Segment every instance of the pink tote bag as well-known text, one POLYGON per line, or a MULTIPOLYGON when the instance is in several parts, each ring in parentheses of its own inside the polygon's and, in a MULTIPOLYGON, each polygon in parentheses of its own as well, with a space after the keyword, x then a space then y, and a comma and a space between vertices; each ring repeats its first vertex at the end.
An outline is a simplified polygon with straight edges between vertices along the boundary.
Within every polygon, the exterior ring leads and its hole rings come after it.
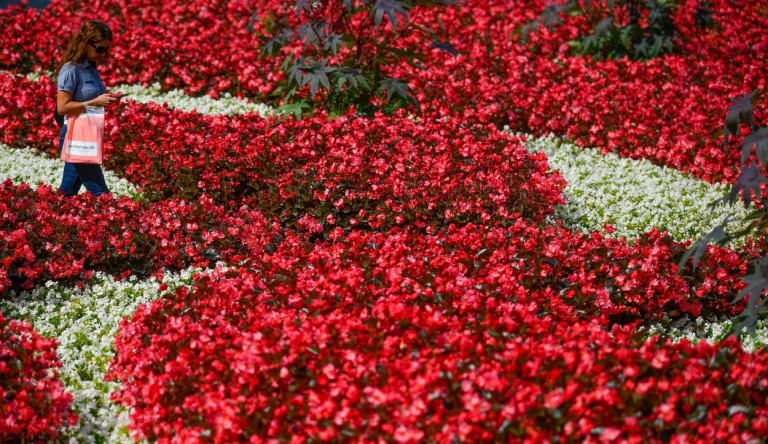
POLYGON ((76 116, 67 116, 67 132, 64 142, 64 146, 61 153, 61 157, 64 161, 72 163, 101 164, 103 159, 103 141, 105 120, 103 107, 92 107, 86 106, 86 112, 76 116))

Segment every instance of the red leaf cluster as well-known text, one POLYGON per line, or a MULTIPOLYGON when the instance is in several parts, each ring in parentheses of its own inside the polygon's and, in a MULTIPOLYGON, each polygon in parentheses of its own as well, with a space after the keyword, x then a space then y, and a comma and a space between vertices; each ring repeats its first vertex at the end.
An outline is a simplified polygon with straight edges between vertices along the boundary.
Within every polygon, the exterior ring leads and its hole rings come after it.
MULTIPOLYGON (((288 227, 321 231, 334 228, 386 228, 410 223, 420 227, 441 228, 453 223, 508 224, 519 216, 540 220, 552 211, 553 205, 565 203, 561 192, 566 183, 558 173, 549 173, 545 155, 528 153, 520 140, 487 125, 465 125, 455 119, 416 121, 404 116, 363 118, 347 115, 329 121, 324 114, 302 120, 268 121, 253 113, 233 116, 209 116, 166 109, 158 105, 128 103, 115 110, 107 127, 105 165, 141 188, 148 199, 156 201, 172 198, 195 199, 205 194, 231 209, 245 203, 271 217, 276 217, 288 227)), ((0 124, 8 123, 0 141, 20 147, 36 140, 35 146, 47 144, 52 139, 50 116, 42 90, 52 92, 53 85, 46 77, 35 83, 6 74, 0 76, 0 85, 9 88, 11 100, 0 106, 0 124)))
POLYGON ((6 320, 0 313, 0 442, 46 442, 59 436, 59 427, 78 421, 70 407, 72 396, 64 390, 64 386, 58 378, 57 369, 61 366, 56 353, 56 340, 41 337, 28 323, 14 320, 6 320))
MULTIPOLYGON (((713 29, 700 29, 692 19, 699 0, 682 0, 675 10, 678 54, 645 62, 624 60, 599 61, 571 55, 566 42, 586 33, 594 24, 586 15, 564 18, 564 23, 551 31, 546 29, 533 33, 527 45, 514 36, 521 26, 536 18, 546 5, 538 0, 514 1, 483 0, 445 8, 417 8, 413 13, 426 28, 435 30, 439 39, 449 42, 461 52, 456 58, 434 49, 424 71, 403 64, 392 67, 391 76, 408 79, 428 117, 453 116, 470 123, 508 124, 514 129, 538 134, 554 132, 582 143, 633 158, 647 158, 715 182, 734 179, 739 159, 723 148, 716 134, 731 99, 758 88, 768 89, 763 71, 768 55, 768 15, 762 2, 719 0, 707 2, 717 24, 713 29)), ((281 74, 275 74, 280 58, 259 60, 258 36, 272 31, 283 22, 290 23, 296 16, 285 2, 262 1, 248 6, 240 1, 147 3, 113 0, 100 2, 95 9, 78 9, 68 2, 55 1, 41 13, 14 7, 0 13, 0 25, 9 31, 0 36, 0 66, 23 72, 36 68, 52 69, 79 18, 93 18, 105 12, 117 35, 111 61, 102 69, 108 84, 160 81, 167 88, 183 88, 192 93, 210 92, 214 96, 224 91, 264 100, 281 74), (59 17, 74 17, 63 22, 59 17)), ((424 45, 415 35, 397 40, 404 48, 424 45)), ((758 116, 766 111, 763 103, 756 110, 758 116)))
POLYGON ((260 60, 260 43, 256 36, 264 34, 276 15, 290 17, 291 4, 269 0, 254 3, 238 1, 183 1, 175 0, 158 3, 117 0, 97 1, 85 9, 78 3, 54 0, 43 10, 13 6, 0 11, 0 27, 6 31, 0 37, 0 68, 26 72, 38 69, 55 71, 69 39, 84 20, 98 19, 105 21, 115 34, 109 62, 101 68, 106 84, 160 82, 163 87, 171 89, 181 88, 192 94, 210 93, 215 97, 221 92, 265 98, 272 91, 281 59, 260 60))
MULTIPOLYGON (((730 99, 766 85, 763 71, 768 50, 765 6, 757 1, 710 0, 718 27, 697 30, 690 15, 699 1, 681 1, 676 14, 681 54, 645 62, 601 61, 570 56, 566 43, 594 25, 586 15, 566 18, 560 27, 535 33, 527 45, 514 38, 515 30, 541 13, 544 2, 481 0, 450 8, 411 10, 461 52, 455 59, 435 50, 429 67, 417 74, 404 65, 392 67, 392 75, 410 78, 426 115, 417 122, 401 115, 363 120, 350 115, 328 122, 323 114, 303 121, 269 121, 252 114, 231 117, 205 116, 127 102, 117 109, 108 134, 107 165, 142 187, 150 202, 83 196, 68 200, 46 187, 0 185, 0 291, 13 286, 31 287, 42 279, 83 280, 91 270, 148 273, 162 267, 206 266, 219 259, 247 265, 233 272, 207 276, 141 309, 121 326, 110 376, 124 383, 114 399, 134 409, 131 426, 143 437, 160 442, 310 441, 576 441, 679 442, 746 441, 768 437, 768 362, 765 353, 745 354, 732 339, 715 345, 645 341, 637 328, 659 318, 737 313, 741 307, 729 305, 747 268, 742 255, 710 246, 698 268, 677 274, 677 262, 686 246, 655 230, 632 243, 537 224, 561 199, 562 177, 548 173, 545 157, 526 154, 519 141, 501 133, 489 123, 538 134, 552 132, 625 156, 647 158, 711 180, 731 179, 739 158, 723 150, 710 131, 719 127, 730 99)), ((274 62, 257 60, 255 33, 270 32, 279 20, 292 20, 286 2, 162 2, 97 1, 94 10, 55 0, 42 14, 14 7, 1 13, 0 58, 0 65, 20 72, 52 66, 78 20, 106 10, 117 35, 110 64, 102 69, 108 84, 157 81, 195 93, 231 92, 261 99, 274 88, 274 62)), ((46 77, 35 83, 0 73, 0 85, 8 99, 0 102, 0 141, 18 147, 29 145, 58 149, 51 114, 55 86, 46 77)), ((422 44, 406 36, 400 45, 422 44)))
POLYGON ((516 440, 534 442, 557 438, 569 441, 627 438, 632 442, 661 442, 688 437, 704 440, 753 438, 768 433, 768 358, 763 354, 747 355, 733 340, 714 345, 652 341, 645 344, 632 326, 610 328, 614 313, 642 313, 652 318, 671 300, 687 311, 701 306, 683 279, 674 275, 669 240, 655 233, 634 249, 621 242, 576 235, 559 228, 542 229, 522 221, 507 229, 483 229, 469 225, 432 236, 396 229, 386 233, 353 233, 310 247, 284 243, 275 254, 253 262, 252 268, 199 278, 193 288, 184 287, 143 308, 121 325, 110 377, 124 381, 114 400, 135 410, 132 425, 142 437, 160 442, 244 442, 334 440, 421 442, 516 440))
POLYGON ((261 254, 269 243, 282 238, 282 229, 271 223, 258 212, 244 208, 228 212, 205 196, 192 202, 176 199, 155 203, 137 202, 128 198, 114 199, 108 196, 94 197, 88 193, 69 199, 45 185, 33 190, 26 183, 16 187, 9 179, 0 184, 0 293, 12 288, 32 289, 36 283, 51 279, 66 281, 81 281, 89 278, 93 271, 100 270, 117 275, 127 272, 145 276, 160 268, 178 269, 193 266, 209 267, 219 260, 238 262, 248 257, 261 254))

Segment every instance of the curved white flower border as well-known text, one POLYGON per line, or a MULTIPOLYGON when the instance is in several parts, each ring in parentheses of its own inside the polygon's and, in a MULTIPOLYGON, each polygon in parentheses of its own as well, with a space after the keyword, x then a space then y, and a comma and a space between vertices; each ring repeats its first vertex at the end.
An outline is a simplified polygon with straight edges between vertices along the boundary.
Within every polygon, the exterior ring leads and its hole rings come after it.
POLYGON ((132 100, 139 103, 152 103, 165 104, 174 109, 189 112, 195 111, 201 114, 217 115, 229 115, 242 114, 250 112, 256 113, 264 117, 275 114, 274 109, 268 105, 251 102, 233 97, 227 93, 223 94, 217 99, 207 96, 193 97, 186 95, 182 90, 163 91, 158 82, 148 87, 137 85, 118 85, 109 90, 113 92, 122 92, 126 94, 123 100, 132 100))
POLYGON ((526 137, 525 146, 532 152, 545 152, 552 170, 558 170, 568 183, 564 191, 568 203, 556 208, 555 219, 562 219, 566 226, 586 232, 603 230, 604 224, 611 224, 616 231, 605 235, 616 238, 633 239, 656 228, 668 232, 676 241, 695 240, 705 235, 728 215, 744 217, 748 214, 742 206, 732 208, 720 206, 713 211, 708 207, 711 203, 728 193, 729 186, 725 184, 711 184, 673 169, 655 165, 644 159, 638 160, 620 157, 614 153, 604 154, 595 149, 583 148, 552 135, 538 138, 526 137))

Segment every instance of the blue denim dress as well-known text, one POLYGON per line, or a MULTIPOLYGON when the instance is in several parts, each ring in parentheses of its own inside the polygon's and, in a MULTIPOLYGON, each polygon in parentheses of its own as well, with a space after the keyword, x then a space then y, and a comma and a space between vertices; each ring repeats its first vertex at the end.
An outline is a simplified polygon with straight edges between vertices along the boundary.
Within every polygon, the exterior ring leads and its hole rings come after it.
MULTIPOLYGON (((58 74, 58 90, 73 94, 73 100, 77 102, 84 102, 95 98, 104 93, 106 89, 99 74, 93 65, 86 61, 80 64, 69 62, 64 65, 58 74)), ((96 196, 110 192, 106 184, 101 166, 92 164, 77 164, 66 162, 60 189, 67 196, 77 195, 83 184, 89 192, 96 196)), ((63 149, 67 129, 66 119, 60 134, 60 149, 63 149)))

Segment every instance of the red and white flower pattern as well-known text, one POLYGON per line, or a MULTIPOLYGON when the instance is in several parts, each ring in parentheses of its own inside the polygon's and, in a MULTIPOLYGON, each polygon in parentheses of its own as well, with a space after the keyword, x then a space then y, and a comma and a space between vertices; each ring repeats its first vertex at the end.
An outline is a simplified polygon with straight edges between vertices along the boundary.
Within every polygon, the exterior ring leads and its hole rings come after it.
MULTIPOLYGON (((584 16, 567 18, 561 27, 535 33, 529 45, 509 37, 543 10, 543 2, 482 0, 464 5, 415 10, 460 51, 456 58, 435 51, 428 69, 415 75, 408 66, 392 66, 392 73, 409 79, 426 114, 328 119, 322 112, 303 120, 265 118, 255 112, 232 115, 205 115, 127 100, 111 111, 105 166, 137 186, 145 199, 80 196, 68 200, 50 188, 0 183, 0 298, 20 289, 33 290, 48 281, 84 286, 94 272, 108 272, 118 280, 222 262, 234 267, 205 274, 143 306, 121 323, 108 378, 120 384, 113 401, 131 409, 130 428, 137 437, 159 442, 460 441, 712 442, 768 439, 768 363, 764 352, 746 353, 734 338, 713 344, 648 338, 644 329, 663 319, 736 314, 742 307, 730 305, 751 258, 768 250, 760 237, 738 250, 709 247, 698 268, 677 269, 687 245, 654 228, 633 242, 607 238, 599 231, 584 234, 547 221, 563 199, 563 176, 550 170, 545 154, 527 152, 523 140, 500 130, 501 126, 536 135, 554 133, 584 145, 673 167, 713 183, 733 179, 739 161, 709 134, 720 126, 730 99, 765 85, 768 16, 762 2, 711 0, 718 27, 700 31, 690 16, 699 2, 683 0, 676 11, 680 54, 645 62, 594 60, 570 55, 565 43, 590 26, 584 16)), ((50 112, 55 86, 46 75, 32 82, 14 74, 52 69, 79 19, 106 17, 116 34, 111 61, 103 70, 108 85, 160 82, 161 87, 216 97, 224 93, 265 102, 276 87, 278 59, 259 59, 258 40, 281 17, 293 21, 289 2, 97 1, 91 10, 56 0, 41 13, 15 6, 1 12, 0 63, 0 88, 8 93, 0 104, 0 142, 18 148, 35 145, 55 157, 57 136, 50 112)), ((0 438, 53 439, 70 415, 68 398, 56 376, 55 342, 38 337, 29 325, 0 318, 0 394, 16 407, 0 411, 0 438), (17 348, 18 337, 33 338, 28 347, 17 348)), ((754 114, 759 121, 766 107, 759 103, 754 114)), ((406 37, 399 45, 420 44, 406 37)))

